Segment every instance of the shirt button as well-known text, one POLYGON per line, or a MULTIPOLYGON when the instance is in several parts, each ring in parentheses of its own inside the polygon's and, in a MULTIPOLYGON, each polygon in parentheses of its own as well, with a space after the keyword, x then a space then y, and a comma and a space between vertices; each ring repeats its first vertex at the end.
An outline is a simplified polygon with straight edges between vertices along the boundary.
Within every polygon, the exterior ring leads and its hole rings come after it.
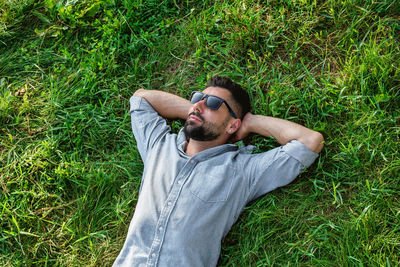
POLYGON ((170 201, 166 204, 169 206, 173 205, 172 204, 172 202, 170 201))
POLYGON ((153 259, 156 255, 154 252, 152 255, 153 259))
POLYGON ((163 229, 162 227, 159 227, 159 228, 160 233, 163 229))

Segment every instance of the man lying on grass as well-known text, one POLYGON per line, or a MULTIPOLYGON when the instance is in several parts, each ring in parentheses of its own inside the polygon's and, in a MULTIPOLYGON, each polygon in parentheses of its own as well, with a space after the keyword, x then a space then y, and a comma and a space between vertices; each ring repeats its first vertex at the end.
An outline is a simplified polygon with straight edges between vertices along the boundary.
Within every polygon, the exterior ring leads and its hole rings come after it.
POLYGON ((228 232, 247 203, 274 189, 289 184, 305 168, 311 165, 323 147, 323 138, 321 134, 292 122, 276 118, 251 114, 249 96, 240 86, 229 79, 216 76, 210 79, 204 91, 192 93, 190 101, 166 92, 138 89, 130 100, 133 132, 144 164, 144 169, 139 196, 134 215, 130 225, 125 243, 113 266, 215 266, 218 261, 222 239, 228 232), (267 137, 273 136, 282 146, 260 154, 251 154, 248 147, 239 147, 229 142, 243 139, 251 132, 267 137), (186 119, 184 127, 178 134, 173 134, 165 119, 186 119))

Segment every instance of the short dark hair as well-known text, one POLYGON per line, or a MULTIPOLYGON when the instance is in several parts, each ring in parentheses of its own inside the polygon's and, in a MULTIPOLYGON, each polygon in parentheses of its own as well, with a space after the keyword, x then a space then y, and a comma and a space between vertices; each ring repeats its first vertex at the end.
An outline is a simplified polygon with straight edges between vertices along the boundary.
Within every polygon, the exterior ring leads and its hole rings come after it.
POLYGON ((234 82, 230 79, 226 77, 214 76, 210 78, 205 88, 210 87, 219 87, 225 89, 226 89, 231 92, 232 95, 235 102, 241 107, 242 111, 239 117, 242 119, 245 115, 247 113, 250 111, 250 99, 248 93, 238 84, 234 82))

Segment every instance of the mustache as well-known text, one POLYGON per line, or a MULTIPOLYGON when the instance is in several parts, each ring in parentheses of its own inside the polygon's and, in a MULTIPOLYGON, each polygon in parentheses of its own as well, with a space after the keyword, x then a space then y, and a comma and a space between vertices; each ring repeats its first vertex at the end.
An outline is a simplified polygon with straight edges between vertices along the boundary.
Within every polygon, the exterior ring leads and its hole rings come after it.
POLYGON ((202 122, 204 122, 204 118, 203 117, 200 113, 196 112, 193 112, 189 114, 187 118, 188 118, 192 115, 193 115, 201 119, 202 122))

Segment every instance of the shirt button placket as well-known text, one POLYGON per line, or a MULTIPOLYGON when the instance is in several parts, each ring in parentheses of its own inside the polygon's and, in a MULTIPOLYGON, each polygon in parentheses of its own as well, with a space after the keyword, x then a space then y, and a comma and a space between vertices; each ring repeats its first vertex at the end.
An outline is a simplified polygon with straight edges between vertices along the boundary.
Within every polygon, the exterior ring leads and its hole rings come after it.
MULTIPOLYGON (((178 187, 177 190, 171 192, 170 199, 172 199, 167 202, 167 207, 161 214, 158 228, 158 231, 156 235, 156 239, 160 242, 156 246, 154 242, 153 243, 152 251, 151 256, 149 260, 151 264, 151 266, 155 265, 157 261, 157 256, 156 252, 160 250, 162 245, 163 233, 164 228, 165 227, 161 226, 166 224, 166 220, 172 210, 172 206, 173 202, 177 197, 177 191, 179 191, 178 187)), ((181 185, 182 183, 182 178, 178 177, 177 185, 181 185)))
MULTIPOLYGON (((164 232, 163 234, 164 227, 162 226, 167 224, 167 219, 173 208, 173 204, 177 199, 179 195, 179 192, 183 183, 185 176, 178 176, 177 178, 176 187, 172 189, 171 194, 169 197, 170 200, 167 203, 167 207, 161 214, 158 229, 158 231, 156 235, 156 240, 157 238, 159 243, 156 246, 154 242, 153 241, 153 245, 152 250, 151 259, 149 259, 151 266, 155 265, 157 262, 157 256, 162 246, 163 241, 162 243, 164 232)), ((189 166, 192 166, 196 163, 192 160, 189 161, 189 166)))

